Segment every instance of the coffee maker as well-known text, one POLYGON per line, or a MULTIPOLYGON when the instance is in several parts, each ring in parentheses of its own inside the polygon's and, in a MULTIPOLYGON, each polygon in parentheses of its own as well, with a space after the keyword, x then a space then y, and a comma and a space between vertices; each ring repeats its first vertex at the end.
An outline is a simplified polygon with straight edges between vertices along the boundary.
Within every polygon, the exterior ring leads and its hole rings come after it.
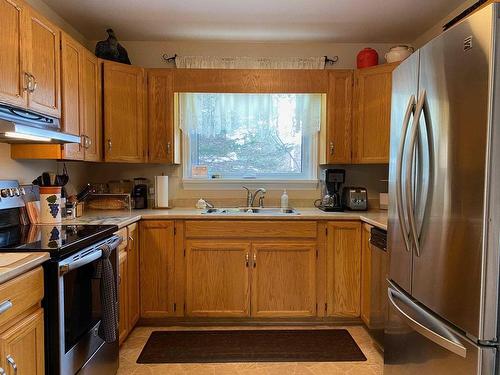
POLYGON ((322 171, 320 182, 322 198, 315 202, 315 206, 323 211, 334 212, 339 212, 343 211, 343 206, 341 194, 342 185, 345 181, 345 170, 341 169, 326 169, 322 171))

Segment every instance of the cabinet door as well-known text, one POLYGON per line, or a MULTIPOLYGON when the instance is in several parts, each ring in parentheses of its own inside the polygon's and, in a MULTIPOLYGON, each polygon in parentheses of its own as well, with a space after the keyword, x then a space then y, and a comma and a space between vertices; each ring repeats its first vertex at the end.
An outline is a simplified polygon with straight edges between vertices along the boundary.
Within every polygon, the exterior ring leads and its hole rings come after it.
POLYGON ((353 134, 353 162, 362 164, 377 163, 388 163, 389 159, 390 123, 392 80, 392 72, 398 63, 394 63, 356 70, 355 75, 355 92, 353 134))
POLYGON ((323 164, 346 163, 351 163, 351 132, 352 124, 351 120, 352 112, 353 70, 333 70, 328 72, 329 81, 327 99, 327 120, 325 149, 326 157, 322 162, 323 164))
POLYGON ((27 375, 41 375, 45 374, 44 356, 44 314, 42 309, 39 309, 25 318, 0 335, 0 346, 5 370, 8 374, 27 375), (13 368, 17 366, 17 371, 13 368))
POLYGON ((26 6, 24 2, 13 0, 0 0, 0 18, 2 26, 2 30, 0 34, 0 66, 0 102, 22 107, 26 107, 27 96, 25 76, 25 42, 26 17, 25 19, 26 6))
POLYGON ((128 328, 130 332, 133 329, 140 316, 139 285, 139 264, 138 227, 136 223, 135 223, 128 226, 127 262, 128 294, 128 328))
POLYGON ((362 248, 361 283, 361 317, 364 322, 367 326, 370 326, 371 286, 371 255, 370 242, 371 228, 373 227, 367 224, 363 224, 362 235, 362 248))
POLYGON ((147 131, 145 117, 145 81, 143 68, 106 61, 104 64, 104 122, 105 144, 105 161, 138 163, 146 161, 147 143, 146 135, 147 131))
POLYGON ((84 136, 83 142, 85 149, 85 161, 102 161, 102 144, 101 95, 101 81, 100 70, 98 60, 90 51, 84 49, 82 67, 82 80, 83 102, 83 123, 82 132, 84 136))
POLYGON ((327 315, 336 317, 353 318, 360 316, 360 284, 361 262, 361 222, 329 222, 327 226, 328 230, 327 242, 327 315))
POLYGON ((249 316, 249 268, 250 246, 249 242, 228 242, 220 240, 207 240, 205 241, 188 241, 186 247, 186 315, 191 316, 218 317, 242 317, 249 316))
POLYGON ((253 317, 265 317, 316 316, 316 241, 274 241, 272 242, 256 243, 252 244, 252 303, 251 312, 253 317))
POLYGON ((119 286, 118 284, 119 292, 119 343, 121 344, 126 338, 129 332, 128 327, 129 326, 128 321, 128 276, 127 267, 128 265, 127 252, 125 248, 121 248, 119 254, 119 286))
POLYGON ((148 119, 149 141, 148 145, 149 154, 148 161, 156 163, 165 163, 172 164, 180 162, 180 136, 174 125, 174 94, 173 85, 174 71, 162 69, 157 70, 153 69, 148 71, 148 119))
POLYGON ((145 220, 140 223, 140 281, 141 291, 140 295, 141 305, 141 317, 146 318, 158 318, 174 316, 174 221, 153 220, 155 221, 145 220))
POLYGON ((28 13, 27 32, 27 46, 28 66, 27 71, 33 75, 36 86, 28 96, 28 107, 33 110, 49 115, 57 117, 61 117, 60 62, 60 30, 47 20, 32 9, 29 9, 28 13))
MULTIPOLYGON (((82 75, 83 47, 65 33, 61 33, 61 68, 62 76, 61 80, 62 86, 62 128, 65 132, 81 136, 83 124, 83 104, 82 75)), ((63 157, 70 160, 84 160, 84 149, 81 143, 77 144, 72 144, 65 144, 63 147, 64 152, 63 157)))

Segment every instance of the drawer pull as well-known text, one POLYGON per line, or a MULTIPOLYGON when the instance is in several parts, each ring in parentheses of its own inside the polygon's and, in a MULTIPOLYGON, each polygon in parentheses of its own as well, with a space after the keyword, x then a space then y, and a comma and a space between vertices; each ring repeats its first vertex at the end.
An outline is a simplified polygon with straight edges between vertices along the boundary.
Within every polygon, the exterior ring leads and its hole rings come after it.
POLYGON ((8 363, 12 368, 14 371, 14 375, 17 374, 17 365, 15 361, 11 355, 8 355, 6 358, 8 363))
POLYGON ((0 304, 0 314, 4 313, 5 312, 14 306, 10 300, 6 300, 0 304))

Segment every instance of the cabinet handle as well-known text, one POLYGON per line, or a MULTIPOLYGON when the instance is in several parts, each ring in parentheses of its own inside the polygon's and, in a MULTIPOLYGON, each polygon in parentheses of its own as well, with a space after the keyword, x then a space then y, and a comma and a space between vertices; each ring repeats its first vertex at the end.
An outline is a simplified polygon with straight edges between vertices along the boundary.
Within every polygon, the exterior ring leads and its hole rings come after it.
POLYGON ((5 375, 6 373, 4 369, 0 367, 0 375, 5 375))
POLYGON ((90 138, 91 137, 85 136, 87 140, 87 148, 89 148, 92 144, 92 139, 90 138))
POLYGON ((37 86, 37 81, 34 75, 30 73, 29 76, 30 76, 30 80, 32 83, 32 85, 30 91, 32 93, 36 90, 37 86), (31 80, 32 78, 32 82, 31 80))
POLYGON ((31 81, 30 74, 26 72, 24 72, 24 84, 23 91, 31 92, 31 81))
POLYGON ((134 238, 132 236, 128 236, 128 240, 133 241, 134 241, 134 238))
POLYGON ((5 312, 11 308, 12 308, 13 305, 11 301, 10 300, 6 300, 0 304, 0 314, 4 313, 5 312))
POLYGON ((249 266, 249 255, 247 252, 245 256, 246 265, 247 269, 249 266))
POLYGON ((253 258, 253 268, 256 268, 257 262, 257 257, 256 253, 254 253, 253 258))
POLYGON ((17 365, 15 361, 11 355, 8 355, 6 358, 8 363, 12 368, 14 372, 14 374, 17 374, 17 365))
POLYGON ((167 142, 167 155, 170 155, 171 151, 171 143, 169 142, 167 142))
POLYGON ((332 142, 330 142, 329 147, 330 151, 330 155, 333 156, 334 154, 334 143, 332 142))
POLYGON ((111 151, 112 147, 112 143, 111 139, 108 139, 107 141, 108 151, 111 151))

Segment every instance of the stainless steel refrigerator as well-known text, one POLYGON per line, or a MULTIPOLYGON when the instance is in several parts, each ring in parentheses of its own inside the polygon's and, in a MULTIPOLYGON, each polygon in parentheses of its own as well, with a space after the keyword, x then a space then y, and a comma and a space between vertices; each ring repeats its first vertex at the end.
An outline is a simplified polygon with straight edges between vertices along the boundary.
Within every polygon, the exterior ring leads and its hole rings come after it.
POLYGON ((397 67, 393 74, 390 165, 388 245, 390 256, 390 265, 388 289, 389 309, 385 333, 384 374, 453 375, 498 374, 500 245, 500 43, 499 4, 492 4, 471 15, 424 46, 397 67))

